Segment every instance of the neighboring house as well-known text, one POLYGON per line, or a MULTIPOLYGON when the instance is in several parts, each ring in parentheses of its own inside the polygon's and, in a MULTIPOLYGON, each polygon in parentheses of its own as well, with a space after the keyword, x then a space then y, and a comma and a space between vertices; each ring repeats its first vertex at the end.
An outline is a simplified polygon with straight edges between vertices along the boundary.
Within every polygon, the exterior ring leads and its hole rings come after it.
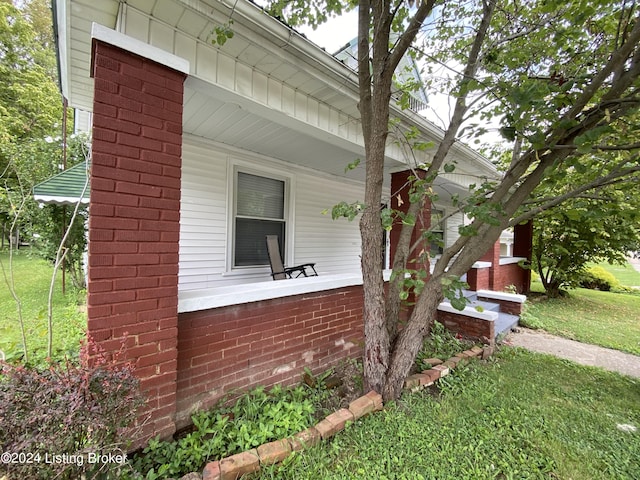
MULTIPOLYGON (((55 0, 54 5, 62 90, 72 107, 92 113, 91 191, 89 209, 88 334, 107 352, 117 350, 123 341, 149 399, 143 439, 155 435, 167 436, 189 423, 192 411, 211 405, 231 389, 298 380, 304 367, 320 372, 343 358, 361 356, 363 337, 359 223, 333 220, 322 212, 341 201, 363 200, 364 169, 346 170, 346 165, 365 155, 359 120, 357 77, 354 71, 248 1, 178 0, 147 1, 91 0, 55 0), (272 282, 267 261, 265 235, 278 235, 286 265, 314 262, 320 276, 272 282), (211 32, 232 17, 234 36, 222 46, 211 43, 211 32)), ((469 184, 498 175, 490 162, 460 143, 450 153, 458 164, 455 173, 441 175, 434 187, 441 197, 434 214, 451 213, 450 195, 467 195, 469 184)), ((399 145, 389 142, 386 165, 386 189, 391 203, 395 205, 413 161, 399 145)), ((415 112, 392 109, 403 128, 418 127, 426 141, 438 142, 443 133, 415 112)), ((454 215, 441 231, 445 245, 454 242, 463 215, 454 215)), ((469 273, 475 287, 498 287, 497 274, 469 273)), ((395 245, 392 231, 384 261, 387 267, 395 245)), ((427 162, 432 152, 416 152, 418 162, 427 162)))

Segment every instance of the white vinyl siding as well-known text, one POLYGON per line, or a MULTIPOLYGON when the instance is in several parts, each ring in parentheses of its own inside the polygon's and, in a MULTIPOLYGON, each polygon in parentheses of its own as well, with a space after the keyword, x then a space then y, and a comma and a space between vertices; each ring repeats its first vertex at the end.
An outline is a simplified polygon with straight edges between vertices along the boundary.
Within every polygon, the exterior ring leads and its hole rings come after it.
POLYGON ((442 254, 446 235, 445 236, 445 231, 447 223, 447 220, 442 220, 446 212, 442 209, 432 207, 431 212, 431 221, 430 230, 434 237, 430 245, 430 251, 431 255, 438 255, 442 254))
POLYGON ((219 146, 186 135, 183 147, 179 280, 180 291, 219 287, 271 280, 269 267, 233 269, 232 242, 234 168, 267 177, 290 178, 288 225, 286 229, 287 243, 285 261, 288 265, 314 262, 319 275, 360 272, 360 237, 357 219, 351 222, 344 219, 332 220, 330 215, 322 212, 342 200, 350 202, 363 199, 363 185, 333 177, 248 153, 224 150, 219 146))
POLYGON ((295 225, 295 264, 315 262, 318 272, 335 274, 340 273, 360 273, 360 238, 358 218, 350 222, 344 218, 333 220, 330 213, 331 207, 341 201, 353 202, 364 198, 364 188, 324 178, 320 180, 316 177, 304 174, 297 177, 295 202, 296 206, 295 225), (324 214, 324 209, 329 212, 324 214))
POLYGON ((459 226, 464 225, 465 218, 463 212, 452 213, 447 219, 446 222, 446 227, 444 235, 445 243, 445 248, 450 247, 458 239, 459 235, 458 230, 459 226))
POLYGON ((191 144, 185 141, 183 147, 180 235, 179 283, 181 289, 205 288, 207 284, 220 275, 226 267, 227 208, 226 204, 227 192, 227 158, 223 153, 191 144))

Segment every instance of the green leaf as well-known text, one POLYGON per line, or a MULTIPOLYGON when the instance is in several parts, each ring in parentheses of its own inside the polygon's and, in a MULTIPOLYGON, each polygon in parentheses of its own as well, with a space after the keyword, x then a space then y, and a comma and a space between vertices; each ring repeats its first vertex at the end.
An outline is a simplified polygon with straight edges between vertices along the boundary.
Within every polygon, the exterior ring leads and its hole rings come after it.
POLYGON ((361 161, 359 158, 357 159, 356 159, 352 162, 346 165, 344 172, 346 173, 349 171, 356 169, 359 165, 361 161))

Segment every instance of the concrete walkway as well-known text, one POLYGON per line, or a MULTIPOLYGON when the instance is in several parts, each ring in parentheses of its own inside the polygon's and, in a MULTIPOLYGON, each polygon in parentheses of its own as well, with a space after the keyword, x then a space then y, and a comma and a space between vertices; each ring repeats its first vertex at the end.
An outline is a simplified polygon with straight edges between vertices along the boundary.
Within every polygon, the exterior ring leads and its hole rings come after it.
MULTIPOLYGON (((522 347, 532 351, 554 355, 558 357, 570 360, 580 364, 598 367, 640 379, 640 356, 594 345, 587 344, 552 335, 544 332, 518 327, 517 332, 511 332, 502 342, 507 345, 522 347)), ((640 273, 640 259, 628 258, 629 263, 640 273)))
POLYGON ((522 347, 535 352, 550 354, 555 356, 573 361, 580 364, 594 366, 637 378, 640 378, 640 356, 598 346, 583 343, 556 336, 543 332, 518 327, 518 331, 510 333, 502 343, 508 345, 522 347))

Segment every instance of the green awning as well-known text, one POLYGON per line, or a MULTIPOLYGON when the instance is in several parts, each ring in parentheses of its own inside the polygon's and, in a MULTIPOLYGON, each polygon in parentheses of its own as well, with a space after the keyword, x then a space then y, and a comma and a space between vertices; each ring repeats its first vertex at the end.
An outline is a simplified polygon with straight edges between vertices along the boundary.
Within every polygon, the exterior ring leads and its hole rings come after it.
POLYGON ((88 204, 90 191, 87 181, 87 162, 82 162, 46 180, 35 186, 33 190, 35 200, 41 203, 49 204, 70 205, 77 203, 79 201, 84 204, 88 204))

